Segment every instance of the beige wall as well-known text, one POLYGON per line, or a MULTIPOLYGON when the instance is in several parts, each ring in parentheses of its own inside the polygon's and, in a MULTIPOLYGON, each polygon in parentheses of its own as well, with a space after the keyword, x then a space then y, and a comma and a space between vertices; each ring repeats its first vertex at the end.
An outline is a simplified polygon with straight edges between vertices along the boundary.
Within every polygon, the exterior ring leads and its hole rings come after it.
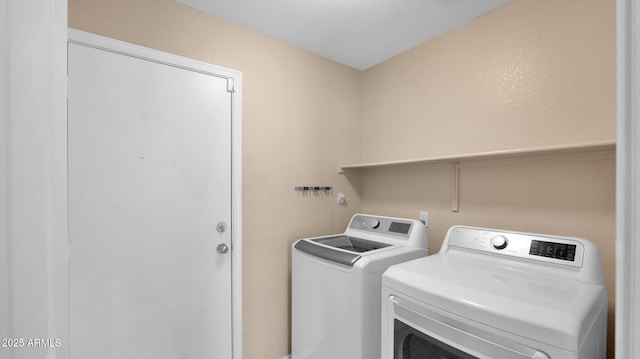
POLYGON ((615 139, 615 0, 515 0, 507 5, 364 72, 363 77, 363 161, 370 162, 524 148, 615 139))
MULTIPOLYGON (((560 145, 615 141, 615 0, 516 0, 499 9, 363 72, 362 162, 392 161, 560 145)), ((609 357, 613 358, 615 251, 615 152, 531 157, 460 162, 459 212, 451 212, 452 170, 449 164, 383 168, 361 172, 362 211, 415 218, 422 209, 430 212, 429 236, 432 252, 438 251, 447 228, 455 223, 581 237, 594 241, 601 251, 609 300, 609 357)))
POLYGON ((462 162, 460 172, 460 211, 451 213, 451 171, 447 164, 381 169, 337 175, 339 164, 392 160, 611 140, 615 139, 615 0, 518 0, 362 73, 168 0, 69 0, 69 26, 241 71, 244 79, 243 112, 244 358, 277 359, 289 353, 290 244, 299 237, 342 231, 352 213, 360 211, 416 218, 420 209, 431 213, 429 233, 433 252, 439 249, 445 229, 452 224, 469 224, 583 237, 596 241, 602 252, 609 295, 613 304, 614 232, 614 163, 613 152, 462 162), (333 185, 337 191, 329 196, 305 196, 292 190, 294 185, 333 185), (343 208, 336 203, 336 192, 346 192, 350 204, 343 208))
POLYGON ((357 179, 337 175, 337 164, 359 161, 360 72, 251 31, 220 20, 169 0, 69 0, 69 26, 75 28, 241 71, 243 75, 243 287, 243 304, 244 358, 251 359, 263 358, 278 359, 289 353, 290 246, 297 238, 343 231, 351 215, 360 208, 359 196, 351 182, 357 179), (332 185, 336 190, 330 195, 303 195, 292 190, 297 185, 332 185), (337 204, 337 192, 344 192, 348 198, 347 207, 337 204))

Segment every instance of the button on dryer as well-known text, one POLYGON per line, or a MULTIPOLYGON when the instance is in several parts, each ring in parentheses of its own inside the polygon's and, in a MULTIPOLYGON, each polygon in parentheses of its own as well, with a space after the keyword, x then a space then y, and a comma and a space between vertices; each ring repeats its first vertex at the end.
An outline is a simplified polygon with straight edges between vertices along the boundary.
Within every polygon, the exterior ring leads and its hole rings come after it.
POLYGON ((501 235, 498 235, 491 238, 491 245, 496 249, 500 250, 506 248, 508 244, 508 242, 507 238, 501 235))

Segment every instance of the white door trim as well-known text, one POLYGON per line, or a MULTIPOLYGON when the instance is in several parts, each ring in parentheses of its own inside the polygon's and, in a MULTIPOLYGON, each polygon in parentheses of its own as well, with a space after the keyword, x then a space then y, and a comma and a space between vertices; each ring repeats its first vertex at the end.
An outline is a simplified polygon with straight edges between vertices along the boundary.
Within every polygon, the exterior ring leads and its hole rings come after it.
MULTIPOLYGON (((55 346, 32 350, 33 355, 50 359, 65 358, 68 308, 66 279, 67 275, 66 190, 66 83, 67 0, 36 0, 32 1, 3 1, 0 5, 0 21, 2 29, 0 38, 0 151, 0 248, 2 252, 0 262, 0 291, 0 315, 3 319, 0 329, 0 337, 7 338, 47 337, 61 340, 61 347, 55 346)), ((11 358, 19 352, 5 351, 11 358)))
POLYGON ((72 29, 69 29, 68 36, 69 42, 135 56, 141 58, 208 74, 228 79, 230 88, 232 92, 232 124, 231 128, 232 134, 232 156, 231 160, 232 170, 232 212, 231 216, 232 220, 231 232, 232 236, 232 263, 231 267, 232 275, 231 281, 232 299, 232 343, 233 359, 242 359, 242 353, 242 254, 242 182, 242 155, 241 151, 242 127, 241 107, 242 91, 242 76, 240 72, 198 61, 108 38, 93 34, 72 29))
POLYGON ((637 301, 640 296, 640 264, 637 260, 640 256, 640 224, 638 220, 640 216, 640 148, 638 140, 640 134, 640 0, 617 0, 617 7, 617 163, 616 236, 616 337, 615 341, 616 358, 640 358, 640 307, 637 301))

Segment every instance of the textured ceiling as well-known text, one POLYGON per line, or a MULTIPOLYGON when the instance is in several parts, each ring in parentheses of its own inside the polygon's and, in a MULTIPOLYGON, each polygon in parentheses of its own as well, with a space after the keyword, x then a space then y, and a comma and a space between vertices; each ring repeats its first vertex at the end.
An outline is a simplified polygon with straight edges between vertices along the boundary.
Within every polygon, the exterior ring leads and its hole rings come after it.
POLYGON ((177 1, 232 22, 278 39, 330 59, 360 70, 366 69, 507 3, 512 0, 177 0, 177 1))

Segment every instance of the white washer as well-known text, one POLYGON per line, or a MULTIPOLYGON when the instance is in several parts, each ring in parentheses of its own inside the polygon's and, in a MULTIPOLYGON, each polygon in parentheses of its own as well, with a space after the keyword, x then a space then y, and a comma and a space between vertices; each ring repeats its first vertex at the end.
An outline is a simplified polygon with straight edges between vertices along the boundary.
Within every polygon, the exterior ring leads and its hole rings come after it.
POLYGON ((428 245, 424 224, 416 220, 358 214, 353 216, 344 234, 301 239, 294 244, 292 250, 292 359, 380 359, 380 345, 381 275, 391 265, 428 255, 428 245))
POLYGON ((439 254, 390 267, 383 276, 382 347, 382 359, 468 359, 472 358, 491 359, 605 359, 606 353, 607 298, 598 248, 591 242, 583 239, 470 227, 455 226, 449 229, 439 254))

